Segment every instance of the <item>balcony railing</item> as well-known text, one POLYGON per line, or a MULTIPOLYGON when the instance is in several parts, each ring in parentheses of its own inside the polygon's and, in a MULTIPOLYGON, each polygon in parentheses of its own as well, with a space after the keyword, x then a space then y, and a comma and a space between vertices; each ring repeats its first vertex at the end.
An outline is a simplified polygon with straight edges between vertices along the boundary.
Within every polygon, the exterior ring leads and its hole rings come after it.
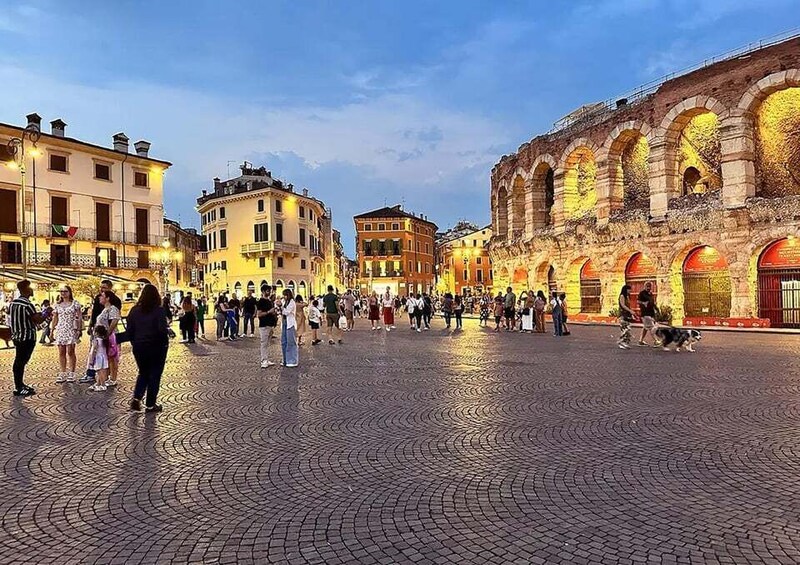
POLYGON ((250 243, 241 245, 241 253, 245 255, 256 255, 268 253, 286 253, 294 255, 299 255, 300 251, 300 246, 296 244, 292 244, 283 242, 269 241, 262 242, 250 243))
MULTIPOLYGON (((52 224, 39 223, 25 225, 29 235, 33 236, 49 238, 61 238, 73 240, 92 241, 108 242, 157 246, 161 245, 162 239, 159 235, 153 234, 146 234, 139 238, 135 232, 110 231, 102 237, 98 237, 98 233, 96 229, 79 227, 75 233, 71 235, 66 234, 60 234, 54 229, 52 224)), ((21 233, 21 226, 18 222, 17 234, 21 233)))
MULTIPOLYGON (((28 252, 28 264, 32 266, 53 268, 57 270, 61 268, 90 269, 139 269, 158 270, 160 266, 157 261, 149 260, 145 266, 141 266, 137 257, 118 257, 102 265, 98 256, 89 254, 71 254, 67 257, 57 257, 48 252, 28 252)), ((0 258, 0 265, 21 265, 21 255, 8 255, 0 258)))

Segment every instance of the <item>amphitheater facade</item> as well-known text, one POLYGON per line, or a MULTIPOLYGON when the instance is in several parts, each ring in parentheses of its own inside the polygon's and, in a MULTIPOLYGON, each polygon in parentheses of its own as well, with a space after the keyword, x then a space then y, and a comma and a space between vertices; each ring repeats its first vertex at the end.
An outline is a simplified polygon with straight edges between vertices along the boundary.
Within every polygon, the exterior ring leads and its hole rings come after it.
POLYGON ((571 314, 578 318, 605 318, 615 305, 621 286, 627 281, 636 291, 648 280, 655 285, 658 305, 672 308, 674 322, 697 325, 800 327, 800 164, 800 36, 771 45, 740 52, 614 102, 586 105, 561 121, 553 131, 523 144, 514 155, 503 156, 491 172, 492 238, 490 248, 496 288, 564 290, 571 314))

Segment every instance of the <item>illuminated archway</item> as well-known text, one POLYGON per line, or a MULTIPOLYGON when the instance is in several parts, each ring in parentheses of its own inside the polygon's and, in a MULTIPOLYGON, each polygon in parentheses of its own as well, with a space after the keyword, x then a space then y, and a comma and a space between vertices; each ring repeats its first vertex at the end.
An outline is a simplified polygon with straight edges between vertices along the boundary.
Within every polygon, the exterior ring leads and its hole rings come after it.
POLYGON ((769 318, 771 327, 800 328, 800 241, 793 237, 779 240, 772 243, 766 247, 759 257, 758 262, 758 302, 759 318, 769 318))
POLYGON ((566 219, 578 218, 595 211, 597 202, 596 185, 597 169, 594 152, 588 146, 579 146, 569 153, 564 163, 564 214, 566 219))
POLYGON ((234 295, 237 297, 241 297, 241 294, 242 286, 241 282, 236 282, 234 286, 234 295))
POLYGON ((588 259, 581 268, 580 273, 580 310, 584 313, 600 313, 602 309, 602 299, 600 275, 596 270, 592 261, 588 259))
POLYGON ((684 299, 684 311, 686 317, 704 317, 725 318, 730 317, 732 285, 727 260, 715 248, 708 246, 701 246, 692 250, 687 256, 683 263, 682 272, 684 299))
POLYGON ((508 192, 504 186, 501 186, 497 191, 495 206, 496 211, 497 225, 495 231, 495 235, 501 238, 505 238, 508 237, 508 192))
POLYGON ((553 292, 558 291, 558 284, 556 278, 556 272, 554 266, 550 265, 547 275, 548 289, 550 297, 553 292))
POLYGON ((640 252, 636 252, 631 256, 626 265, 625 270, 625 283, 631 287, 631 295, 635 296, 644 289, 645 284, 650 282, 652 287, 651 291, 654 296, 654 301, 657 297, 658 288, 656 279, 657 271, 657 267, 649 257, 640 252))
POLYGON ((682 194, 702 193, 721 188, 722 182, 721 157, 720 121, 718 116, 710 110, 694 114, 680 131, 677 142, 677 163, 679 175, 684 179, 687 169, 696 169, 700 176, 691 187, 684 185, 682 194))
POLYGON ((248 292, 255 292, 255 285, 254 281, 250 280, 252 281, 248 281, 247 286, 247 288, 246 286, 248 292))
POLYGON ((525 211, 525 179, 520 175, 516 175, 512 184, 511 201, 511 233, 512 237, 518 237, 522 235, 524 231, 526 214, 525 211))
POLYGON ((552 223, 551 213, 554 202, 554 169, 555 161, 548 155, 539 158, 533 168, 531 181, 533 193, 533 199, 535 203, 533 207, 534 220, 536 224, 546 226, 552 223))
POLYGON ((612 209, 622 204, 626 207, 646 207, 649 203, 649 144, 646 137, 640 129, 632 129, 636 126, 650 131, 646 124, 631 122, 627 129, 615 130, 608 146, 609 186, 612 209))
POLYGON ((522 267, 518 267, 513 271, 512 285, 517 291, 528 290, 529 282, 527 269, 522 267))
POLYGON ((760 104, 755 114, 755 148, 756 194, 768 197, 774 197, 800 195, 800 87, 790 87, 769 94, 760 104))

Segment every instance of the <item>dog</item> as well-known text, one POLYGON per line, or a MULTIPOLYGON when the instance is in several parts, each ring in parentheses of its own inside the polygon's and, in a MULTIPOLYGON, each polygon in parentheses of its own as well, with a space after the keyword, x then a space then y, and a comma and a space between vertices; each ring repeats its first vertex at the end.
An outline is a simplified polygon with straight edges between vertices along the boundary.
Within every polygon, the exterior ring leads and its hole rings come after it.
POLYGON ((693 345, 702 339, 701 331, 694 329, 682 329, 669 326, 658 326, 655 333, 665 351, 670 351, 669 345, 674 343, 676 347, 674 351, 679 352, 682 348, 690 352, 695 352, 693 345))
POLYGON ((0 326, 0 340, 4 341, 6 345, 6 349, 10 347, 9 343, 11 342, 11 329, 8 327, 0 326))

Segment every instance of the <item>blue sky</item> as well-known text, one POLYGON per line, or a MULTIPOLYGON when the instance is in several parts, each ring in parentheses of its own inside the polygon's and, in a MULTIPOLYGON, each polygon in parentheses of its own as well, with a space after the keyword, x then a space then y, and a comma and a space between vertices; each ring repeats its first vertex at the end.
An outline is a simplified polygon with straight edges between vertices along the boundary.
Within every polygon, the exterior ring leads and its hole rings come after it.
POLYGON ((583 104, 611 98, 658 77, 726 51, 800 25, 800 0, 658 0, 536 1, 404 0, 275 1, 23 0, 4 3, 0 15, 0 122, 23 123, 25 114, 36 110, 47 121, 61 116, 68 124, 68 135, 108 146, 117 131, 152 142, 151 154, 175 163, 166 176, 165 212, 185 224, 198 226, 194 200, 215 176, 226 177, 244 158, 301 188, 306 187, 330 206, 349 253, 353 254, 353 214, 402 201, 408 210, 424 212, 443 229, 460 219, 489 223, 489 171, 498 158, 549 127, 556 119, 583 104))

